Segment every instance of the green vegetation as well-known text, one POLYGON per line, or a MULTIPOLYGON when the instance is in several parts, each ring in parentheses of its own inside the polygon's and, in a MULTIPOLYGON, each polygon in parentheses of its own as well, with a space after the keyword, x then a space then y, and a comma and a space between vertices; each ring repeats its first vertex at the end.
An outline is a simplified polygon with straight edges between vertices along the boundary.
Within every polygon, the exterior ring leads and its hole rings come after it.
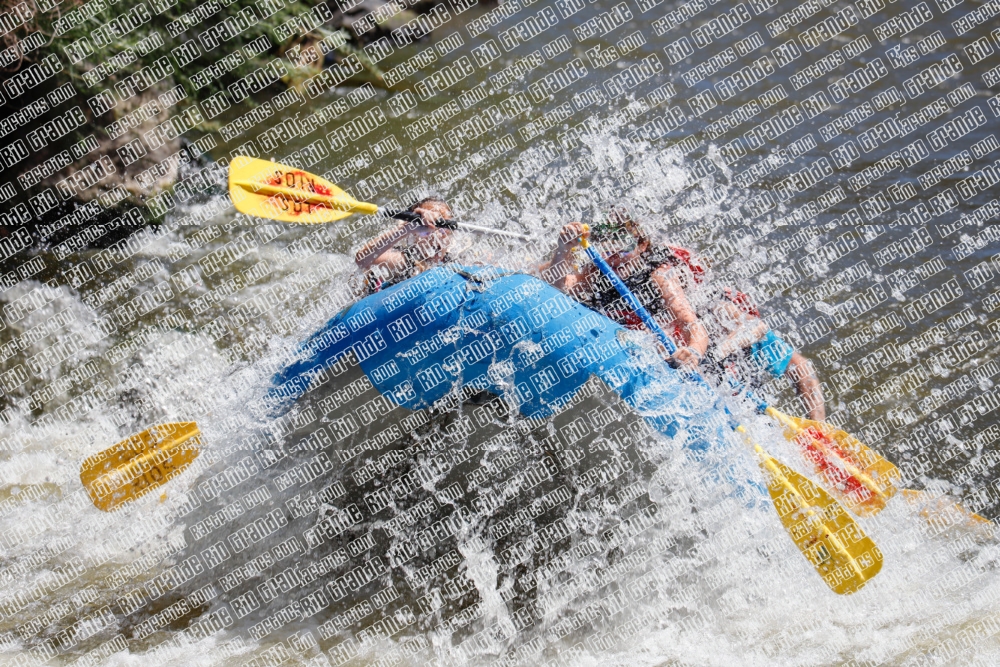
MULTIPOLYGON (((335 17, 325 1, 293 0, 0 0, 0 29, 5 29, 7 49, 0 56, 0 82, 5 100, 0 117, 17 117, 16 132, 9 131, 0 144, 10 144, 46 121, 30 106, 41 97, 59 88, 58 100, 65 100, 68 89, 77 92, 75 101, 61 104, 58 114, 77 102, 87 119, 66 135, 51 131, 40 148, 40 140, 9 172, 11 179, 40 164, 38 182, 23 182, 17 199, 24 199, 107 155, 118 167, 118 179, 165 156, 136 139, 173 116, 185 118, 178 131, 212 131, 218 122, 213 120, 234 104, 253 103, 253 95, 264 89, 273 94, 277 85, 295 86, 318 71, 327 60, 355 52, 370 74, 380 74, 352 41, 352 35, 334 25, 335 17), (72 164, 51 161, 75 145, 72 164), (147 104, 142 113, 112 125, 142 104, 147 104), (47 175, 49 163, 60 165, 54 176, 47 175), (185 113, 197 101, 202 113, 185 113), (76 144, 91 135, 90 143, 76 144)), ((162 139, 176 151, 176 138, 168 129, 162 139)), ((130 194, 142 196, 135 186, 128 188, 130 194)))

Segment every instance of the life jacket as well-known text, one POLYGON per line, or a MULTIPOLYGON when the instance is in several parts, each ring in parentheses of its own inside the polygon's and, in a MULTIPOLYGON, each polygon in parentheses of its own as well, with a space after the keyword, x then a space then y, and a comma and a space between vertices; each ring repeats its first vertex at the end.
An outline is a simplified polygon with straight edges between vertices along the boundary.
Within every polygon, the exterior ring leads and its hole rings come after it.
MULTIPOLYGON (((689 269, 696 284, 701 284, 706 279, 707 269, 694 256, 691 250, 678 246, 666 245, 675 259, 675 265, 683 265, 689 269)), ((741 291, 726 287, 721 289, 725 298, 741 309, 746 314, 756 318, 760 318, 760 313, 750 296, 741 291)))
MULTIPOLYGON (((707 277, 707 267, 694 254, 691 250, 680 246, 667 245, 660 247, 660 253, 668 262, 677 267, 686 267, 690 273, 691 278, 696 285, 703 284, 707 277), (669 251, 664 254, 663 249, 669 251)), ((735 305, 743 312, 751 317, 760 318, 760 313, 750 296, 741 291, 726 287, 719 290, 718 296, 727 300, 735 305)), ((630 309, 623 308, 611 310, 604 313, 629 329, 638 330, 645 326, 639 315, 630 309)), ((665 326, 676 340, 680 341, 684 339, 684 330, 678 321, 668 322, 653 315, 665 326)))

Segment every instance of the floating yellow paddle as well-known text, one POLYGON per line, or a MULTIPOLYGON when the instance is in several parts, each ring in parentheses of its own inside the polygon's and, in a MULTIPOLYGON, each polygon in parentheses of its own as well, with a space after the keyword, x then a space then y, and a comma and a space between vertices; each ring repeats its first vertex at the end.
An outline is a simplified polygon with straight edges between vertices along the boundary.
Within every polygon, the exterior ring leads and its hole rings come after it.
POLYGON ((236 156, 230 164, 228 183, 230 196, 237 210, 248 215, 288 222, 304 224, 326 223, 342 219, 354 213, 377 214, 379 209, 376 205, 357 201, 330 181, 296 168, 269 161, 243 156, 236 156))
POLYGON ((112 511, 124 504, 132 501, 161 486, 184 470, 199 455, 200 433, 196 422, 177 422, 158 425, 128 438, 105 450, 86 459, 81 466, 80 479, 96 507, 104 511, 112 511))
MULTIPOLYGON (((880 551, 836 500, 817 485, 783 465, 752 440, 744 427, 736 423, 731 413, 726 409, 734 429, 743 435, 758 457, 758 461, 768 480, 768 489, 781 523, 804 556, 810 561, 830 588, 837 594, 850 594, 860 589, 881 570, 883 558, 880 551)), ((582 245, 590 258, 651 332, 655 334, 671 355, 677 350, 675 344, 598 252, 583 237, 582 245)), ((693 378, 701 382, 705 381, 694 372, 693 378)))

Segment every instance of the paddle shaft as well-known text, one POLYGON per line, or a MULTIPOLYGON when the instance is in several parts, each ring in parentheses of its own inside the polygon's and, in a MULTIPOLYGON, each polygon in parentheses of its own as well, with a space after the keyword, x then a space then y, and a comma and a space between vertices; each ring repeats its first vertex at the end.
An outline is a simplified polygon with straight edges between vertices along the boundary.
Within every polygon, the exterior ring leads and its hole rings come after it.
POLYGON ((492 234, 522 240, 530 240, 529 236, 512 232, 473 225, 464 222, 462 223, 457 223, 460 229, 492 234))
POLYGON ((278 196, 294 201, 313 204, 320 204, 335 210, 341 210, 375 215, 379 212, 378 207, 373 204, 351 200, 345 200, 344 196, 326 195, 315 192, 309 192, 284 186, 256 182, 252 183, 236 182, 235 184, 253 193, 268 196, 278 196))
MULTIPOLYGON (((513 232, 464 223, 449 219, 440 219, 434 223, 436 226, 448 229, 458 229, 491 234, 524 240, 530 240, 529 236, 513 232)), ((379 209, 379 213, 389 217, 409 221, 419 222, 423 220, 420 215, 410 211, 400 211, 396 212, 379 209)))
POLYGON ((669 354, 674 354, 677 349, 673 341, 639 301, 611 267, 589 243, 585 238, 582 244, 588 255, 598 268, 611 283, 615 289, 623 299, 641 319, 648 329, 656 335, 664 346, 669 354))

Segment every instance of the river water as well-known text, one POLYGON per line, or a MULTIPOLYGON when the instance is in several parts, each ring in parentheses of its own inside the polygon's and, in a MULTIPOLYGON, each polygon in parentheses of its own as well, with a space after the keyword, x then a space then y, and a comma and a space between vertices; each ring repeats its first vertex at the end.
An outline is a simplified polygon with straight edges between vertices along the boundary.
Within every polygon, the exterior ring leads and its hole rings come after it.
MULTIPOLYGON (((861 8, 837 2, 774 38, 766 27, 795 6, 646 3, 587 3, 533 4, 477 37, 470 28, 499 10, 476 7, 452 15, 428 41, 398 49, 378 64, 387 73, 420 51, 433 61, 406 81, 472 64, 471 73, 427 99, 377 87, 342 87, 274 112, 260 127, 295 129, 320 108, 336 118, 308 136, 244 132, 208 152, 215 161, 244 151, 319 172, 366 200, 393 207, 432 193, 452 201, 459 219, 527 234, 530 242, 458 232, 453 253, 457 260, 529 271, 548 257, 560 226, 572 220, 594 221, 612 204, 626 204, 658 238, 688 246, 712 262, 713 280, 750 293, 771 325, 813 361, 824 385, 829 421, 853 433, 903 469, 905 486, 948 495, 991 520, 1000 512, 1000 490, 994 487, 1000 432, 993 389, 998 367, 996 221, 964 218, 992 201, 995 185, 956 199, 957 180, 995 160, 997 121, 983 74, 998 62, 994 51, 975 64, 963 47, 990 35, 992 19, 958 37, 950 23, 980 4, 893 3, 826 40, 801 32, 827 16, 859 14, 861 8), (544 9, 559 22, 480 67, 487 38, 544 9), (906 81, 953 53, 964 70, 910 99, 906 81), (927 132, 979 106, 986 123, 933 149, 927 132), (682 38, 697 47, 692 29, 723 13, 741 25, 686 54, 682 38), (838 102, 827 86, 859 68, 885 75, 838 102), (925 188, 917 176, 967 150, 973 164, 925 188), (909 133, 890 130, 932 102, 943 114, 909 133), (796 91, 807 67, 842 57, 851 56, 796 91), (864 150, 846 166, 830 154, 849 139, 864 150), (909 33, 877 40, 893 16, 905 28, 929 16, 909 33), (381 109, 385 122, 359 138, 344 129, 369 123, 381 109), (559 70, 567 86, 549 93, 536 83, 559 70), (920 161, 871 178, 871 169, 915 157, 920 161), (765 55, 773 67, 756 83, 751 65, 765 55), (621 23, 607 34, 577 37, 603 22, 621 23), (722 68, 696 82, 695 68, 706 63, 722 68), (797 35, 797 55, 777 48, 797 35), (722 89, 716 82, 750 67, 722 89), (680 11, 696 17, 669 27, 680 11)), ((125 621, 113 611, 129 588, 119 577, 131 563, 151 577, 181 561, 188 505, 207 468, 191 471, 112 516, 96 511, 79 486, 80 461, 132 433, 164 421, 198 421, 214 466, 232 462, 262 418, 249 408, 300 341, 355 297, 354 251, 385 222, 360 216, 324 227, 285 225, 236 215, 224 191, 225 171, 201 167, 204 187, 167 214, 168 231, 76 288, 71 267, 100 251, 38 253, 45 267, 2 295, 9 326, 0 335, 5 345, 37 326, 27 347, 4 352, 4 372, 54 344, 66 354, 2 399, 0 498, 3 527, 0 662, 21 665, 52 658, 52 664, 338 664, 337 638, 294 624, 254 642, 239 624, 199 641, 169 641, 228 601, 225 594, 139 638, 134 628, 163 608, 154 606, 125 621), (162 295, 111 335, 97 341, 91 325, 145 294, 162 295), (233 323, 231 312, 272 295, 279 295, 281 306, 233 323), (200 261, 227 247, 243 246, 236 260, 209 274, 200 261), (80 572, 65 585, 51 583, 59 572, 80 572), (41 296, 13 323, 8 314, 41 296)), ((529 630, 476 653, 449 650, 469 634, 418 625, 359 653, 351 664, 495 663, 706 665, 752 664, 823 665, 997 664, 1000 615, 997 543, 984 527, 930 522, 900 496, 861 525, 884 553, 885 567, 863 590, 847 598, 831 594, 784 535, 767 501, 751 507, 699 480, 699 466, 678 455, 661 464, 647 493, 667 516, 618 555, 644 554, 647 570, 624 571, 617 584, 623 592, 645 572, 690 565, 670 584, 536 651, 533 642, 599 598, 581 592, 529 630), (704 518, 690 525, 676 509, 682 504, 704 518)), ((769 421, 733 404, 759 441, 795 469, 809 468, 769 421)), ((764 389, 785 412, 804 411, 783 379, 764 389)), ((479 600, 496 600, 488 578, 469 565, 479 600)), ((461 548, 469 563, 490 561, 473 539, 461 548)), ((733 453, 734 470, 756 475, 751 457, 733 453)), ((250 553, 258 555, 282 542, 279 533, 250 553)), ((241 107, 220 117, 225 124, 250 111, 241 107)))

